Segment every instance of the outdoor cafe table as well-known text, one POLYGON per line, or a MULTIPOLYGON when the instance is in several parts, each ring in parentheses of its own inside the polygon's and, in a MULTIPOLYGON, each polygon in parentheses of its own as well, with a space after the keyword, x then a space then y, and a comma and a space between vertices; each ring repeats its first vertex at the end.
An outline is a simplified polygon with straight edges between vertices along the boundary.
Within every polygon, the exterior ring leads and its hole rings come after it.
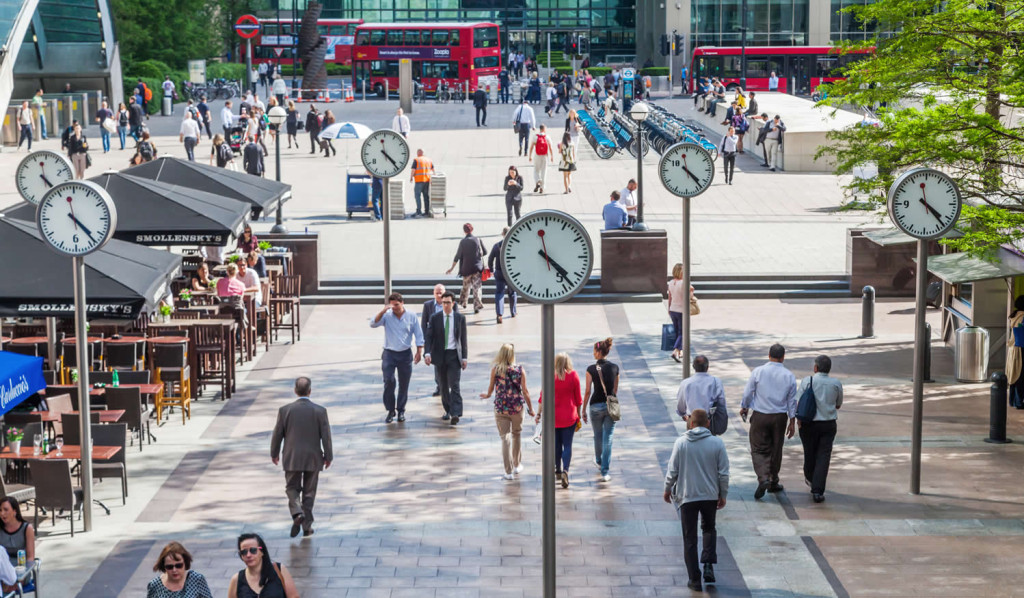
MULTIPOLYGON (((163 396, 164 388, 163 384, 154 383, 148 384, 120 384, 119 387, 124 388, 140 388, 140 394, 145 398, 146 410, 150 409, 149 397, 153 396, 153 404, 163 396)), ((52 388, 60 390, 68 390, 77 389, 77 385, 48 385, 47 388, 52 388)), ((98 388, 94 388, 90 390, 90 396, 104 396, 107 387, 102 387, 98 388)))
MULTIPOLYGON (((99 417, 99 422, 105 424, 118 422, 124 414, 126 410, 93 410, 92 413, 97 413, 99 417)), ((32 411, 29 415, 37 415, 41 416, 41 421, 45 423, 55 423, 61 421, 61 413, 52 411, 32 411)), ((69 412, 63 412, 77 415, 81 412, 78 411, 71 411, 69 412)))
POLYGON ((1 337, 0 338, 0 349, 12 340, 11 337, 3 336, 1 337))
MULTIPOLYGON (((26 460, 53 459, 81 460, 82 453, 80 445, 64 445, 58 457, 56 447, 45 455, 35 455, 33 446, 22 446, 17 454, 13 453, 9 445, 0 450, 0 459, 22 459, 26 460)), ((94 461, 112 459, 122 448, 118 446, 108 446, 92 445, 92 457, 94 461)))

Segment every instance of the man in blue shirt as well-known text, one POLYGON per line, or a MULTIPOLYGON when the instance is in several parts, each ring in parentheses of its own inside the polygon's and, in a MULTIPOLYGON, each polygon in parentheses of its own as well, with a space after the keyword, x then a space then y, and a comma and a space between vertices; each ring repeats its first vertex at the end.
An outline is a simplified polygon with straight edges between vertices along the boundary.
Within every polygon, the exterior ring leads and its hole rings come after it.
POLYGON ((612 230, 624 228, 628 221, 628 215, 626 209, 619 203, 620 195, 619 191, 612 191, 610 198, 610 202, 603 207, 604 230, 612 230))
POLYGON ((751 409, 749 436, 753 466, 758 479, 758 486, 754 496, 759 501, 766 492, 779 492, 783 490, 778 477, 781 466, 784 437, 792 438, 795 433, 795 417, 797 402, 797 389, 795 377, 784 365, 785 348, 777 343, 771 346, 769 352, 769 362, 754 369, 744 390, 740 413, 744 420, 751 409))
POLYGON ((694 374, 682 381, 677 394, 677 413, 687 422, 691 414, 698 409, 704 410, 710 415, 713 409, 726 409, 726 404, 723 386, 720 379, 708 373, 709 361, 705 355, 698 355, 693 359, 694 374))
POLYGON ((424 343, 423 333, 417 316, 404 308, 404 299, 400 293, 392 293, 388 298, 389 305, 380 311, 370 322, 370 328, 385 327, 385 341, 382 357, 382 367, 384 382, 383 402, 388 413, 384 423, 392 423, 397 415, 399 422, 404 422, 408 391, 413 365, 420 362, 424 343), (416 347, 414 356, 411 347, 414 343, 416 347), (397 401, 395 374, 397 369, 397 401))

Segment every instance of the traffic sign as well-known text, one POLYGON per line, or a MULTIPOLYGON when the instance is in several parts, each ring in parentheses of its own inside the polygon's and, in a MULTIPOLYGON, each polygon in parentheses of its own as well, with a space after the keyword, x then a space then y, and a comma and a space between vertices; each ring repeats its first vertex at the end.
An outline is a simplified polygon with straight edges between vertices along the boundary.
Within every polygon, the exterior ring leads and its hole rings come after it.
POLYGON ((275 47, 274 50, 277 57, 281 57, 282 53, 285 48, 277 47, 275 47))
POLYGON ((622 72, 622 78, 629 80, 633 79, 635 75, 634 69, 630 68, 624 68, 622 72))
POLYGON ((253 15, 242 15, 237 20, 234 26, 234 28, 237 34, 244 39, 252 39, 258 35, 260 27, 257 18, 253 15))

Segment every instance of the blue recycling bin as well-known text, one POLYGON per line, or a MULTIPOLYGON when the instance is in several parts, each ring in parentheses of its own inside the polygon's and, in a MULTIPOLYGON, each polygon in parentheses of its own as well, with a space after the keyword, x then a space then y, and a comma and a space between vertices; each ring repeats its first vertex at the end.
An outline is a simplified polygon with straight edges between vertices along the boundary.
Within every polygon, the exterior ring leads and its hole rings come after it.
POLYGON ((367 174, 347 174, 346 197, 346 208, 349 220, 352 218, 353 213, 372 213, 371 200, 371 195, 372 177, 367 174))

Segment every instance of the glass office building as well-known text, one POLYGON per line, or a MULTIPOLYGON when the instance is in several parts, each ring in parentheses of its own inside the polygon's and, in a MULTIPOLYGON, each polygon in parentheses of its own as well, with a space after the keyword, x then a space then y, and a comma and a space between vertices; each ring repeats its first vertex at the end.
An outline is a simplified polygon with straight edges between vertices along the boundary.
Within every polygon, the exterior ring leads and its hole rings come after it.
MULTIPOLYGON (((812 0, 745 0, 747 4, 747 44, 753 45, 793 46, 808 45, 809 29, 809 6, 812 0)), ((727 46, 740 45, 743 22, 742 8, 744 0, 691 0, 691 33, 693 46, 727 46)))

